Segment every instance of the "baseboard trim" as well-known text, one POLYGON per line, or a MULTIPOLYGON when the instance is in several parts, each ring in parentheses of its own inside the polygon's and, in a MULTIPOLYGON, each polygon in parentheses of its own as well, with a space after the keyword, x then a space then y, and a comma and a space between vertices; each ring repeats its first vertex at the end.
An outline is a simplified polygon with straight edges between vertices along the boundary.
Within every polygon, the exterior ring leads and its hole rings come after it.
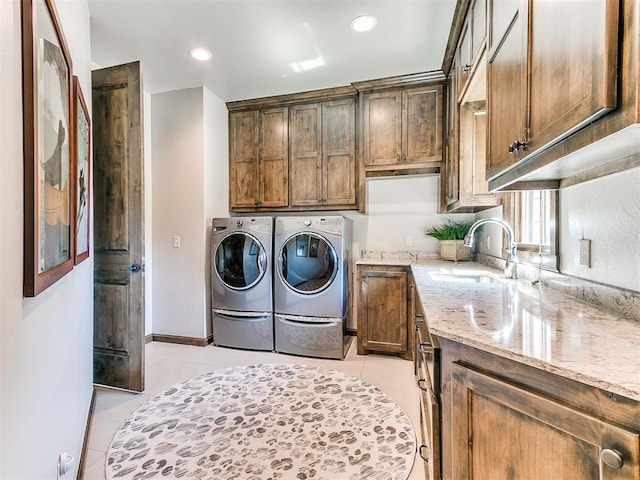
POLYGON ((151 334, 149 334, 145 336, 145 344, 147 344, 153 341, 153 335, 151 334))
POLYGON ((167 343, 172 343, 185 345, 200 346, 206 346, 213 342, 213 336, 211 335, 206 338, 189 337, 181 336, 170 335, 152 334, 152 341, 167 343))
POLYGON ((347 327, 346 331, 346 335, 351 336, 357 336, 357 330, 355 329, 348 329, 347 327))
POLYGON ((97 393, 95 386, 92 389, 92 394, 89 407, 81 449, 80 456, 78 464, 78 471, 76 479, 79 480, 84 480, 84 472, 86 464, 88 445, 92 422, 95 410, 96 398, 97 393))

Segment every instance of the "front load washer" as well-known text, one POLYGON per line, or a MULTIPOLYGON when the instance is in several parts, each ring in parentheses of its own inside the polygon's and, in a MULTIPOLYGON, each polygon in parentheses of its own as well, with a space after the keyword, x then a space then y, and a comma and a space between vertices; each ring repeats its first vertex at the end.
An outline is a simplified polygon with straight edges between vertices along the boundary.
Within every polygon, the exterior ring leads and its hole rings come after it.
POLYGON ((274 265, 274 310, 275 348, 277 352, 328 358, 343 358, 345 350, 346 316, 350 308, 349 275, 350 253, 352 242, 352 221, 342 216, 277 217, 275 221, 274 254, 276 258, 274 265))
POLYGON ((272 275, 273 217, 236 217, 234 218, 214 218, 212 226, 212 298, 213 340, 216 345, 247 349, 272 351, 274 347, 273 328, 272 275))

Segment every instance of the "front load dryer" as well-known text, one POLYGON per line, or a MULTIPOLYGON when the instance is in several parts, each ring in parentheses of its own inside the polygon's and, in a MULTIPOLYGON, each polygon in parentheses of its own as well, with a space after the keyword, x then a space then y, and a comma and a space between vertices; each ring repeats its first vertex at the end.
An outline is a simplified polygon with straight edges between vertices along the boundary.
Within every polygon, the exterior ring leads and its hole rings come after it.
POLYGON ((277 217, 275 223, 275 245, 274 250, 277 257, 274 276, 274 313, 315 317, 345 317, 348 298, 348 274, 352 236, 352 221, 342 216, 295 217, 277 217))
POLYGON ((277 217, 275 221, 274 254, 276 259, 274 263, 274 314, 275 348, 276 352, 317 357, 343 359, 348 344, 346 337, 346 316, 350 307, 349 276, 350 253, 352 241, 352 222, 341 216, 309 216, 305 217, 277 217))
POLYGON ((273 328, 272 275, 273 217, 236 217, 234 218, 214 218, 212 228, 212 298, 213 340, 216 345, 247 349, 272 351, 274 347, 273 328))

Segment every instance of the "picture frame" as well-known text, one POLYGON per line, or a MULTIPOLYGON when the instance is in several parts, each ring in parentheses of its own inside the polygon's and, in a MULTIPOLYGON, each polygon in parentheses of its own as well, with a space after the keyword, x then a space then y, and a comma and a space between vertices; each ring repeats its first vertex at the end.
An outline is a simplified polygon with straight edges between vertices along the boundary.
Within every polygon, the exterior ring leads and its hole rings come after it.
POLYGON ((24 280, 23 293, 25 297, 34 297, 59 280, 73 269, 74 259, 74 236, 72 232, 72 185, 71 181, 72 127, 72 61, 60 24, 53 0, 21 0, 23 79, 24 191, 24 280))
POLYGON ((74 266, 87 259, 90 254, 90 196, 91 174, 91 122, 85 100, 78 77, 73 75, 73 91, 72 95, 73 107, 73 113, 72 118, 74 122, 72 129, 72 158, 74 186, 73 190, 74 204, 74 230, 75 234, 74 245, 74 266))
POLYGON ((300 234, 295 237, 296 243, 296 257, 308 257, 309 236, 302 234, 300 234))

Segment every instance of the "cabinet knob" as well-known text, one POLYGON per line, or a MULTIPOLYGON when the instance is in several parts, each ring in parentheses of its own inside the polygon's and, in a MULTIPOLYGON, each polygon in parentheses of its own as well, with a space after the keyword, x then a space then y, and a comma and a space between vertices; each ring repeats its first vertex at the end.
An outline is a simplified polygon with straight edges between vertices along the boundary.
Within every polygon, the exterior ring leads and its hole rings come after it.
POLYGON ((259 205, 259 201, 257 199, 254 201, 254 205, 257 206, 259 205))
POLYGON ((527 147, 527 142, 522 142, 518 140, 516 140, 510 145, 508 150, 510 154, 517 152, 519 150, 523 150, 527 147))
POLYGON ((396 157, 396 159, 398 163, 401 162, 401 157, 399 153, 396 157))
POLYGON ((468 73, 471 69, 471 65, 469 64, 465 64, 462 69, 463 74, 464 73, 468 73))
POLYGON ((618 450, 612 449, 603 449, 600 453, 600 457, 604 464, 605 464, 611 468, 616 469, 620 469, 623 465, 623 459, 622 454, 618 450))
POLYGON ((403 153, 401 157, 402 162, 406 162, 406 154, 403 153))

